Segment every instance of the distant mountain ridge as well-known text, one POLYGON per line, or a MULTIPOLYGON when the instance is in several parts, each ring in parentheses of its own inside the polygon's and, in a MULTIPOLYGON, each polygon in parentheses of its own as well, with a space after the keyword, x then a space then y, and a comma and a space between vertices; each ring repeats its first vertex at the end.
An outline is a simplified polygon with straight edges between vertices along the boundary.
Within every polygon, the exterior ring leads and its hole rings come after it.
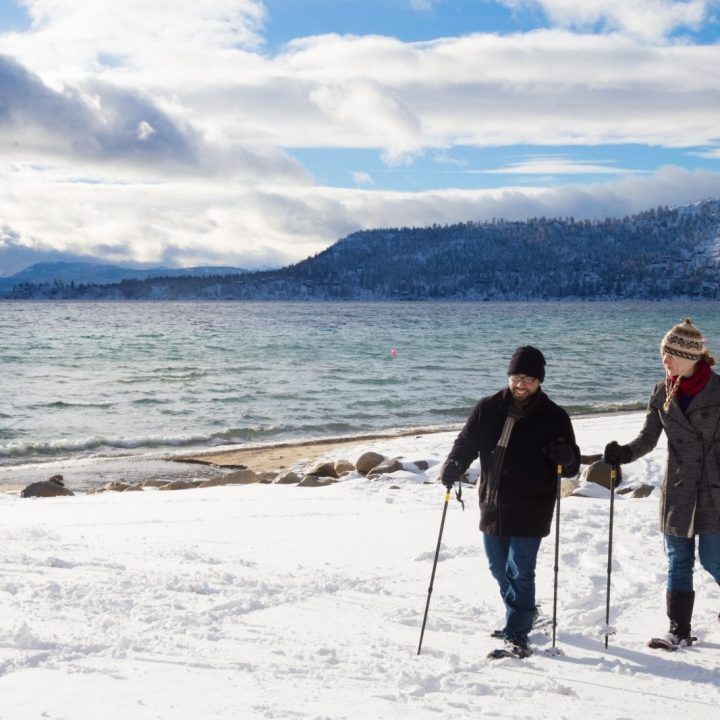
POLYGON ((142 279, 162 277, 227 275, 248 273, 247 269, 221 266, 205 266, 186 268, 173 268, 159 267, 144 269, 131 268, 110 264, 83 262, 56 261, 36 263, 19 272, 7 277, 0 277, 0 291, 21 283, 39 284, 60 282, 66 283, 103 285, 117 283, 127 279, 142 279))
POLYGON ((127 279, 115 284, 78 287, 35 284, 16 285, 9 296, 17 298, 40 298, 168 300, 172 299, 263 300, 475 300, 720 298, 720 199, 711 199, 678 208, 660 207, 620 219, 590 220, 539 218, 516 222, 500 220, 418 228, 377 229, 353 233, 315 256, 278 270, 228 275, 127 279))

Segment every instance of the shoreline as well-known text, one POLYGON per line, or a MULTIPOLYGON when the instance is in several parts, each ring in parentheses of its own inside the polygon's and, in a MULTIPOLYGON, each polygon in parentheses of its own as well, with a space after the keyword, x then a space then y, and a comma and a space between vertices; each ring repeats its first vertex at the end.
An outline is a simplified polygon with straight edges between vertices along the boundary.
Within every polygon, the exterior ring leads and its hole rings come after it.
MULTIPOLYGON (((169 481, 187 479, 208 479, 215 474, 248 467, 256 472, 282 472, 322 461, 331 456, 338 459, 338 452, 344 449, 353 450, 358 454, 406 438, 416 441, 444 434, 455 435, 462 427, 461 423, 386 430, 345 436, 310 438, 248 446, 222 446, 215 448, 201 448, 186 453, 168 454, 105 456, 66 459, 44 463, 31 463, 24 467, 0 467, 0 493, 17 494, 30 483, 45 480, 55 474, 63 475, 66 487, 82 493, 113 481, 136 483, 144 480, 163 478, 169 481)), ((622 417, 643 414, 641 410, 623 410, 604 413, 584 413, 570 416, 573 422, 591 420, 606 423, 622 417)), ((353 463, 358 457, 346 457, 353 463)), ((409 450, 417 443, 409 443, 409 450)), ((585 449, 581 447, 581 453, 586 454, 585 449)))
POLYGON ((454 433, 459 431, 461 425, 453 426, 430 426, 357 435, 292 441, 232 449, 203 451, 191 454, 167 457, 166 460, 173 462, 207 465, 228 469, 250 468, 258 472, 268 472, 278 470, 285 470, 304 462, 312 463, 322 457, 326 453, 346 447, 350 448, 362 445, 374 440, 387 441, 411 436, 420 437, 450 432, 454 433))
MULTIPOLYGON (((313 462, 320 459, 325 453, 346 447, 350 448, 363 445, 372 440, 384 441, 413 436, 420 437, 445 433, 458 433, 464 424, 458 424, 430 426, 382 431, 358 435, 309 439, 230 449, 202 451, 185 455, 169 456, 165 460, 176 462, 209 465, 227 469, 247 467, 257 471, 284 470, 302 462, 313 462)), ((645 412, 639 409, 628 409, 598 413, 588 412, 570 416, 572 421, 594 418, 609 418, 645 412)))

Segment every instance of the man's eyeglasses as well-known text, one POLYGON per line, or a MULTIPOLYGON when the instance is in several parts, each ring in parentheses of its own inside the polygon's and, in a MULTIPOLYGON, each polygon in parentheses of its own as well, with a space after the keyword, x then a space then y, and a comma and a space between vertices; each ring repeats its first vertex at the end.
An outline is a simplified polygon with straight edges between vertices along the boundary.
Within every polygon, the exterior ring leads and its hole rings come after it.
POLYGON ((520 374, 509 374, 510 381, 514 384, 519 385, 519 384, 532 385, 538 382, 537 378, 531 376, 520 374))

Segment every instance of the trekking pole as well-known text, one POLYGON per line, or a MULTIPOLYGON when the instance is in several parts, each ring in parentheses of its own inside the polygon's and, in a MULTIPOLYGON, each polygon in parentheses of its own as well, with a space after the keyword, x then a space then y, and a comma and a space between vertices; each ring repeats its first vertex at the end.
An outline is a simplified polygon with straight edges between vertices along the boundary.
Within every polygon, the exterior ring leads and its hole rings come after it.
POLYGON ((558 588, 559 558, 559 543, 560 535, 559 531, 560 523, 560 508, 562 475, 562 465, 558 464, 556 469, 557 475, 557 488, 556 509, 555 532, 554 580, 553 608, 552 631, 552 646, 549 652, 552 654, 559 654, 560 652, 556 647, 557 608, 558 588))
POLYGON ((451 496, 448 488, 444 498, 444 503, 440 528, 434 560, 426 604, 417 654, 421 653, 423 639, 428 613, 438 558, 448 505, 451 496))
POLYGON ((612 562, 613 521, 614 509, 615 484, 617 476, 617 465, 612 465, 610 472, 610 507, 609 528, 608 551, 607 582, 606 605, 605 634, 604 643, 606 649, 608 646, 609 625, 610 605, 610 597, 612 562))

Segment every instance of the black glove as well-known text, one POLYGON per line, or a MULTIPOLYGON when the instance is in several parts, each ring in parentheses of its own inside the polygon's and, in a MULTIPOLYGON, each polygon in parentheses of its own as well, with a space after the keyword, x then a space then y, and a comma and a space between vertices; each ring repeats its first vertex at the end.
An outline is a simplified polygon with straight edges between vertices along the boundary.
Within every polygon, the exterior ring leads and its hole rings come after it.
POLYGON ((448 491, 453 489, 455 483, 460 480, 461 473, 461 469, 458 463, 454 460, 450 460, 448 459, 443 466, 441 473, 441 482, 448 490, 448 491))
POLYGON ((629 445, 619 445, 615 440, 606 445, 604 452, 603 459, 605 463, 611 466, 615 466, 631 462, 632 458, 632 452, 629 445))
POLYGON ((545 447, 543 450, 548 457, 557 465, 565 467, 572 465, 575 460, 575 452, 573 446, 562 438, 558 438, 545 447))

